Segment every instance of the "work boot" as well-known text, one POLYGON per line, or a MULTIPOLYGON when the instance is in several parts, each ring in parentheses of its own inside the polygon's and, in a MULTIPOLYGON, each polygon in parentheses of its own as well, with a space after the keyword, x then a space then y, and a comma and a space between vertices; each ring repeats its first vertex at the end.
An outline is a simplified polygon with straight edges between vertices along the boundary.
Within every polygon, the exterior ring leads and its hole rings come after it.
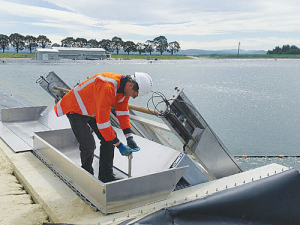
POLYGON ((104 183, 106 183, 114 181, 124 179, 121 177, 117 176, 113 173, 107 176, 103 175, 102 177, 100 173, 99 175, 99 178, 98 179, 102 181, 104 183))

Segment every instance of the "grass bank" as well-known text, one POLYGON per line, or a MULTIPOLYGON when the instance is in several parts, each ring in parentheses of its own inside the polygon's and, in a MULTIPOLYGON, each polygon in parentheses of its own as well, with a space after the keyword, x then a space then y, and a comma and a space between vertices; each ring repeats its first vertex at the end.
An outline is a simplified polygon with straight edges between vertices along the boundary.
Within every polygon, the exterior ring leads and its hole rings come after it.
POLYGON ((217 58, 224 59, 228 58, 228 59, 232 58, 239 59, 237 58, 246 59, 252 59, 250 58, 256 59, 263 58, 261 59, 267 58, 276 59, 280 58, 295 59, 300 59, 300 54, 244 54, 246 55, 240 54, 239 56, 236 54, 231 54, 225 55, 227 54, 221 55, 216 54, 206 55, 193 55, 189 56, 181 55, 135 55, 130 55, 124 54, 126 55, 112 55, 111 57, 114 59, 124 60, 129 59, 127 60, 134 59, 148 59, 149 56, 151 60, 167 60, 188 59, 195 59, 200 58, 198 59, 205 58, 217 58))
POLYGON ((247 58, 275 58, 273 59, 282 58, 289 58, 293 59, 296 58, 300 58, 300 54, 254 54, 242 55, 240 54, 239 56, 235 54, 221 55, 216 54, 213 54, 209 55, 199 55, 196 57, 201 58, 247 58))
POLYGON ((190 59, 189 57, 182 55, 134 55, 120 54, 118 55, 111 55, 111 58, 113 59, 126 60, 137 59, 141 59, 148 60, 146 59, 152 60, 156 60, 154 59, 161 60, 169 60, 186 59, 190 59))
POLYGON ((35 53, 0 53, 0 58, 35 58, 35 53))

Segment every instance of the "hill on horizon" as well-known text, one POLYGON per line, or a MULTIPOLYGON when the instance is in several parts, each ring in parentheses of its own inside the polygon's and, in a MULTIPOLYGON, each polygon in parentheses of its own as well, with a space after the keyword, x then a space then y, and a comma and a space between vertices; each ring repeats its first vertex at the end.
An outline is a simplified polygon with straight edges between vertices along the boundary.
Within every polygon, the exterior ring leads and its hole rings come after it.
MULTIPOLYGON (((189 49, 185 50, 181 50, 176 54, 193 55, 205 55, 218 54, 222 55, 227 54, 238 54, 237 49, 233 49, 217 50, 210 50, 192 49, 189 49)), ((267 52, 268 51, 262 50, 243 50, 241 48, 239 54, 266 54, 267 52)))

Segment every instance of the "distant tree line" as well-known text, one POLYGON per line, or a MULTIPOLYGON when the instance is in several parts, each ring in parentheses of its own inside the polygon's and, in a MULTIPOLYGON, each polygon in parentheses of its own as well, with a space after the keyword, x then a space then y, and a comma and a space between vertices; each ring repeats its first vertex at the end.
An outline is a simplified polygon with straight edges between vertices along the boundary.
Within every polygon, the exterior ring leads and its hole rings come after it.
POLYGON ((270 50, 266 53, 269 54, 300 54, 300 50, 297 46, 293 45, 292 46, 288 45, 283 45, 281 49, 279 46, 278 46, 273 49, 274 50, 270 50))
POLYGON ((74 39, 73 37, 68 37, 62 40, 60 45, 56 43, 51 46, 60 47, 58 46, 67 47, 85 47, 96 48, 100 47, 111 53, 116 52, 118 55, 121 49, 128 54, 131 52, 137 52, 140 54, 144 53, 148 53, 151 55, 154 51, 158 52, 162 55, 165 52, 170 52, 172 55, 180 50, 180 44, 176 41, 168 43, 166 36, 161 36, 157 37, 152 40, 148 40, 144 43, 135 43, 132 41, 123 41, 122 38, 116 36, 111 39, 102 39, 100 42, 95 39, 88 40, 84 38, 78 38, 74 39))
POLYGON ((151 55, 154 51, 158 52, 162 55, 164 52, 168 52, 172 54, 172 55, 180 50, 180 44, 176 41, 168 43, 166 36, 161 36, 157 37, 152 40, 148 40, 144 43, 135 43, 132 41, 123 41, 122 38, 116 36, 111 39, 102 39, 100 42, 95 39, 88 40, 84 38, 78 38, 68 37, 62 40, 61 41, 61 45, 57 43, 52 44, 52 42, 44 35, 40 35, 36 37, 29 35, 25 36, 15 33, 8 36, 0 33, 0 48, 4 54, 6 49, 8 51, 10 46, 14 47, 14 48, 17 53, 22 50, 27 49, 31 52, 37 47, 45 48, 47 46, 58 47, 77 47, 102 48, 111 53, 116 52, 118 55, 121 49, 129 55, 130 52, 137 52, 140 54, 144 53, 148 53, 151 55))
POLYGON ((9 36, 2 34, 0 34, 0 48, 4 54, 5 50, 9 50, 9 46, 13 46, 15 50, 18 54, 18 52, 27 48, 29 49, 30 53, 39 45, 43 48, 48 45, 51 45, 51 41, 44 35, 40 35, 36 37, 30 35, 24 36, 20 34, 16 33, 14 33, 9 36))

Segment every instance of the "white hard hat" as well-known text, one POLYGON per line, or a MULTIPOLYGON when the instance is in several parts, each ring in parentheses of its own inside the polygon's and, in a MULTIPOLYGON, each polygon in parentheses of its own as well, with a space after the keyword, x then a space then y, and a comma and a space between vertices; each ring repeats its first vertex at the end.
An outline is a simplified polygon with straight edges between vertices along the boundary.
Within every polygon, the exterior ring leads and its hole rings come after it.
POLYGON ((142 96, 148 94, 151 90, 152 85, 153 85, 151 77, 146 73, 142 72, 135 72, 133 76, 133 80, 136 82, 137 82, 139 89, 139 96, 142 96))

